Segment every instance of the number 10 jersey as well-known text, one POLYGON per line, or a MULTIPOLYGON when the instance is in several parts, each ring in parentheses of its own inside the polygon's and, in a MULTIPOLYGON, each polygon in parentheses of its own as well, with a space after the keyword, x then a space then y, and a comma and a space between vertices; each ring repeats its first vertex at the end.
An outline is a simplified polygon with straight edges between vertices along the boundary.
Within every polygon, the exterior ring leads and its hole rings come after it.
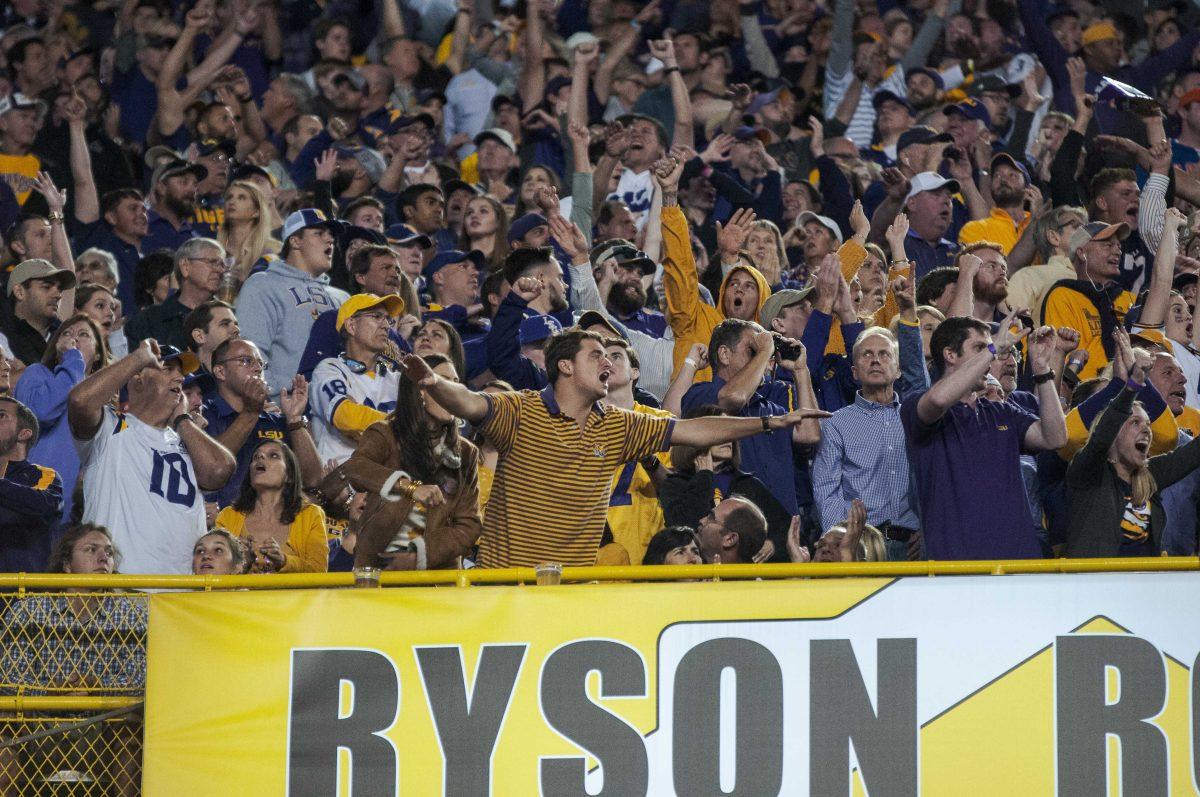
POLYGON ((193 543, 206 532, 204 500, 197 483, 192 461, 176 431, 151 427, 130 414, 119 414, 105 406, 103 421, 90 440, 75 440, 81 461, 84 499, 83 521, 108 528, 120 553, 119 572, 137 574, 190 574, 193 543))

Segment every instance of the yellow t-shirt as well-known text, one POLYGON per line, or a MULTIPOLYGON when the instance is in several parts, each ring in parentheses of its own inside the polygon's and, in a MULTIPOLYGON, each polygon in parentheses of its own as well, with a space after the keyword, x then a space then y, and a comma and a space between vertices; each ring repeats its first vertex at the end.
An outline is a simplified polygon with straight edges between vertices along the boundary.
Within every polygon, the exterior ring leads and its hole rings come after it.
POLYGON ((963 225, 959 234, 959 242, 964 245, 982 241, 989 241, 1000 245, 1004 254, 1008 255, 1030 222, 1031 214, 1025 211, 1023 221, 1015 225, 1013 218, 1005 211, 999 208, 993 208, 988 218, 970 221, 963 225))
MULTIPOLYGON (((624 464, 614 474, 613 487, 606 519, 614 541, 625 549, 632 563, 640 564, 650 539, 664 526, 664 516, 654 483, 642 465, 637 461, 624 464)), ((633 411, 657 417, 672 418, 671 412, 635 403, 633 411)), ((660 452, 656 455, 663 467, 671 467, 669 452, 660 452)))
MULTIPOLYGON (((290 526, 288 538, 282 547, 286 562, 279 572, 284 573, 327 572, 328 568, 328 554, 327 529, 324 511, 316 504, 308 504, 302 508, 290 526)), ((245 515, 228 505, 217 516, 215 526, 226 529, 239 538, 245 535, 245 515)))
MULTIPOLYGON (((1056 327, 1068 327, 1080 332, 1080 349, 1089 351, 1089 359, 1079 375, 1081 381, 1095 377, 1109 362, 1109 358, 1103 347, 1100 313, 1089 297, 1071 287, 1061 286, 1051 289, 1045 296, 1041 322, 1056 327)), ((1136 298, 1128 291, 1122 291, 1113 302, 1116 321, 1122 323, 1126 314, 1136 298)))
POLYGON ((41 166, 40 160, 33 154, 19 156, 0 153, 0 179, 6 180, 14 189, 18 203, 23 205, 32 191, 33 185, 41 166))

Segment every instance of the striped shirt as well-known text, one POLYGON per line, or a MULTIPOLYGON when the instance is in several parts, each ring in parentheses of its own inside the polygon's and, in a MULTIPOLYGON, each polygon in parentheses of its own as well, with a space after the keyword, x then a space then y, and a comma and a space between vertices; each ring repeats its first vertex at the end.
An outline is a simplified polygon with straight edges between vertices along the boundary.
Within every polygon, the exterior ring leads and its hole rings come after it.
POLYGON ((574 419, 561 413, 551 385, 543 390, 484 394, 490 408, 480 428, 499 450, 499 461, 485 512, 479 564, 489 568, 531 566, 548 561, 570 566, 594 565, 612 489, 614 471, 623 464, 669 448, 675 420, 595 404, 582 431, 574 419))
MULTIPOLYGON (((874 95, 881 91, 889 91, 900 97, 906 97, 907 89, 903 66, 897 65, 888 72, 876 86, 863 86, 859 100, 845 132, 846 137, 850 138, 859 149, 867 149, 872 143, 876 114, 873 102, 874 95)), ((832 119, 854 80, 854 74, 851 68, 840 74, 831 71, 826 73, 824 91, 824 115, 826 119, 832 119)))

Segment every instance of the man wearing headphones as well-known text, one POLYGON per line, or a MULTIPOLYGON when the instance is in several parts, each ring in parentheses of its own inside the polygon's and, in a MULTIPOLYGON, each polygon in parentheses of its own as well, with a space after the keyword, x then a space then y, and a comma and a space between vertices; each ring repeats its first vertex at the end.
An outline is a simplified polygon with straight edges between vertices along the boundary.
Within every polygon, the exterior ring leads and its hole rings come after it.
POLYGON ((1110 224, 1093 221, 1077 229, 1070 238, 1069 253, 1077 278, 1059 281, 1046 293, 1040 323, 1058 328, 1067 327, 1080 331, 1079 350, 1088 352, 1089 357, 1079 374, 1080 381, 1095 377, 1110 360, 1109 352, 1113 351, 1112 331, 1115 326, 1123 324, 1125 315, 1136 299, 1118 283, 1123 255, 1122 243, 1131 233, 1126 223, 1110 224))

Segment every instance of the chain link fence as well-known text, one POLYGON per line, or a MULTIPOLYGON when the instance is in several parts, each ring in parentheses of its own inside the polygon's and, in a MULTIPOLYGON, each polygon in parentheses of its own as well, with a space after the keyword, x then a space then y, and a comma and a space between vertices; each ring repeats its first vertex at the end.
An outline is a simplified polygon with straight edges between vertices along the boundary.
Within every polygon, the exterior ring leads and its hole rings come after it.
POLYGON ((146 640, 149 600, 147 593, 103 592, 32 592, 0 594, 0 797, 57 797, 61 796, 131 797, 140 793, 142 742, 141 698, 144 693, 146 670, 146 640), (106 702, 97 698, 123 698, 132 704, 107 710, 93 706, 106 702))

